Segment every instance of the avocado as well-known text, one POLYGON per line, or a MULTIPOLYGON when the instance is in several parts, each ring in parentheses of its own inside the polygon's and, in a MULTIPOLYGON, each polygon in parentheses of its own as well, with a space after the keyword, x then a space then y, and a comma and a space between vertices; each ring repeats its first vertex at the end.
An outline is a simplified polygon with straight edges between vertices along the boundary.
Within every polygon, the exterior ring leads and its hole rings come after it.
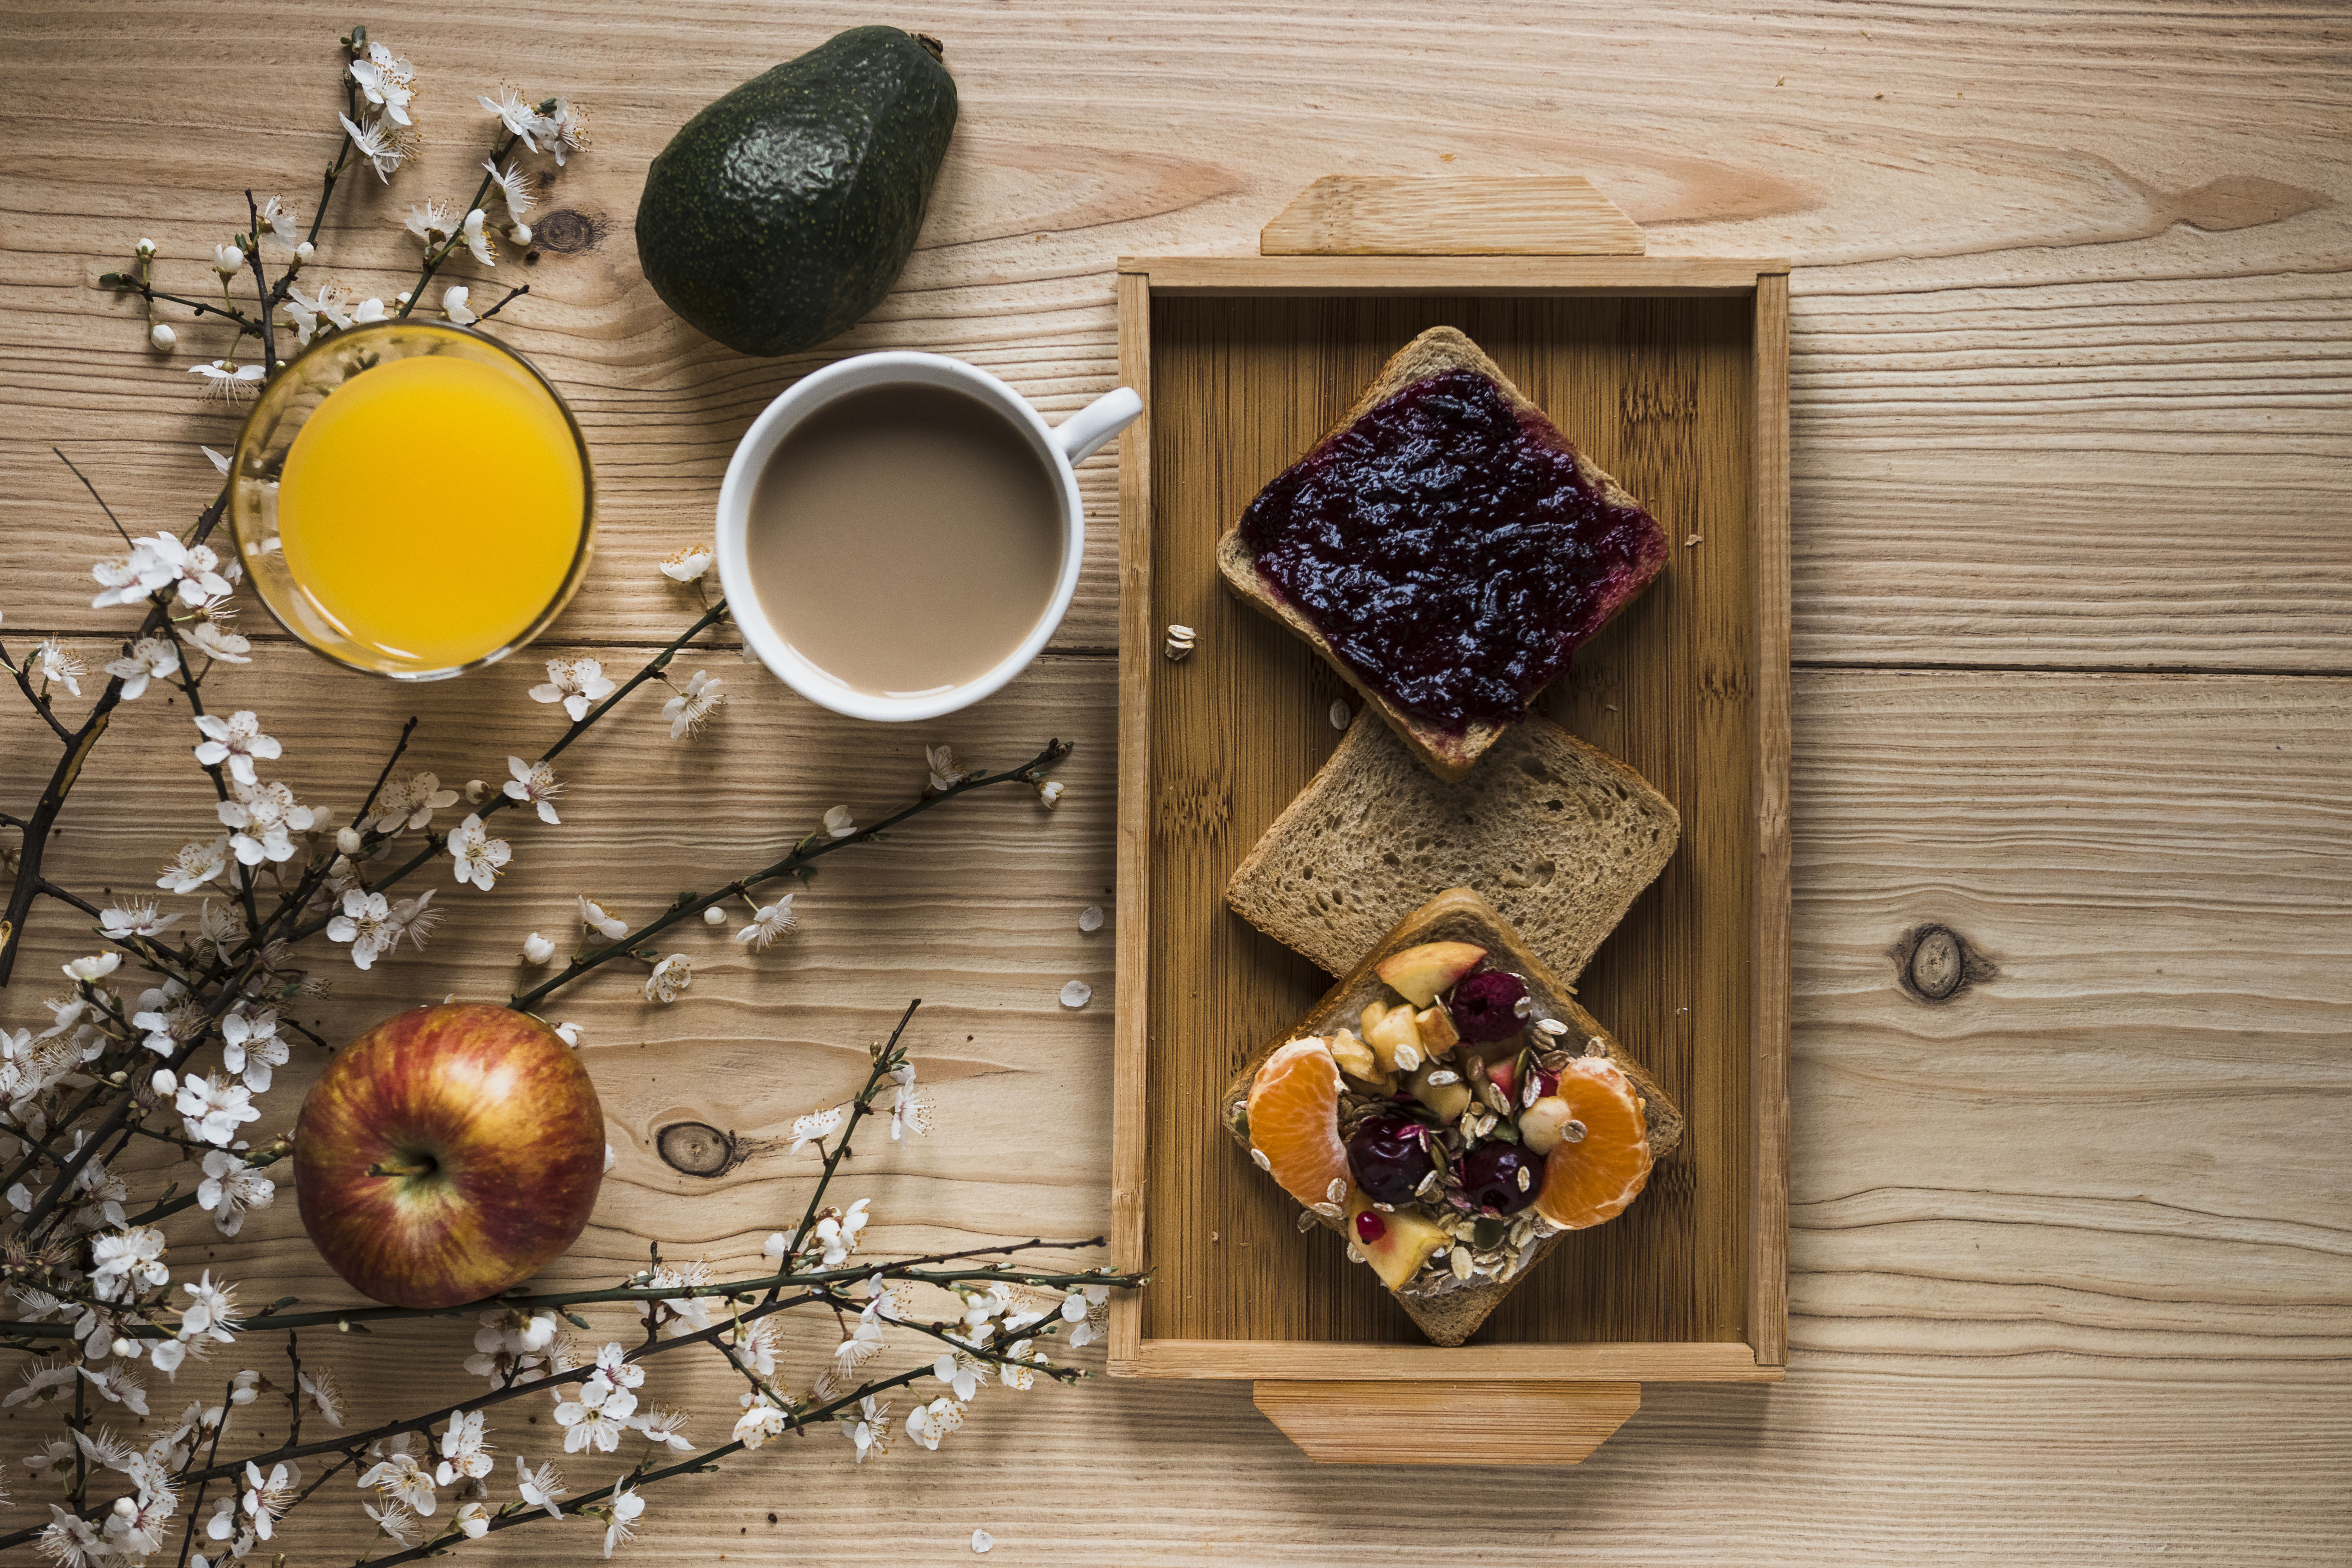
POLYGON ((886 297, 914 247, 929 195, 957 118, 957 91, 936 41, 886 26, 853 28, 736 88, 689 120, 651 163, 635 220, 642 269, 659 297, 686 321, 730 348, 754 355, 780 355, 813 347, 847 330, 886 297))

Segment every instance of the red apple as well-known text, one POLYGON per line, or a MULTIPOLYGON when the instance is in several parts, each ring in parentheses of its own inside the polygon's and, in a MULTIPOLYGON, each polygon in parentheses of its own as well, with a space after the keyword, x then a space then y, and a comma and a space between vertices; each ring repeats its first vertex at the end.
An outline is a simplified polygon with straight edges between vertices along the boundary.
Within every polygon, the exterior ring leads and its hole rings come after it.
POLYGON ((601 1184, 605 1149, 604 1116, 593 1082, 574 1051, 541 1020, 485 1004, 422 1006, 388 1018, 340 1052, 305 1099, 293 1153, 299 1213, 311 1240, 341 1278, 373 1299, 404 1307, 446 1307, 490 1298, 535 1274, 566 1249, 584 1227, 601 1184))

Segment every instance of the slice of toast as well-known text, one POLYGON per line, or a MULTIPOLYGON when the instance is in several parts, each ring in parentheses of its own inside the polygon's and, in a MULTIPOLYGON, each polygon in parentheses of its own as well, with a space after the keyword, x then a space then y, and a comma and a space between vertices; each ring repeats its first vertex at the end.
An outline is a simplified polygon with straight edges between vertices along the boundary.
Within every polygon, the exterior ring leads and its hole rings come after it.
POLYGON ((1493 902, 1552 968, 1571 981, 1675 851, 1681 826, 1675 807, 1633 769, 1540 716, 1531 716, 1496 746, 1486 765, 1461 783, 1446 783, 1418 765, 1395 732, 1360 713, 1331 758, 1268 829, 1227 882, 1226 903, 1253 925, 1336 974, 1346 972, 1433 887, 1471 886, 1493 902))
MULTIPOLYGON (((1468 337, 1453 327, 1436 327, 1421 333, 1391 358, 1357 402, 1300 461, 1315 458, 1370 410, 1409 386, 1449 371, 1470 371, 1493 382, 1507 403, 1574 460, 1580 479, 1612 505, 1638 510, 1650 524, 1641 570, 1583 636, 1589 637, 1644 587, 1667 559, 1665 535, 1616 480, 1584 457, 1468 337)), ((1509 725, 1472 719, 1458 733, 1406 711, 1364 680, 1304 614, 1282 600, 1268 584, 1238 521, 1219 539, 1216 563, 1227 584, 1243 601, 1294 630, 1330 664, 1387 722, 1425 766, 1447 780, 1464 777, 1509 725)), ((1521 694, 1531 702, 1541 687, 1521 694)))
MULTIPOLYGON (((1473 889, 1455 887, 1407 914, 1292 1027, 1268 1040, 1247 1058, 1224 1092, 1219 1110, 1220 1121, 1246 1152, 1251 1143, 1246 1115, 1249 1089, 1259 1068, 1273 1052, 1292 1039, 1331 1034, 1356 1022, 1367 1003, 1390 995, 1374 967, 1391 954, 1427 942, 1466 942, 1486 949, 1489 965, 1517 973, 1527 983, 1536 1018, 1553 1018, 1568 1026, 1559 1046, 1568 1055, 1604 1056, 1630 1080, 1644 1111, 1653 1161, 1666 1159, 1679 1148, 1685 1134, 1685 1118, 1666 1093, 1606 1028, 1578 1005, 1569 985, 1531 951, 1507 921, 1473 889)), ((1459 1279, 1449 1270, 1428 1268, 1392 1294, 1434 1343, 1450 1346, 1462 1343, 1567 1231, 1531 1237, 1496 1275, 1459 1279)), ((1318 1223, 1345 1236, 1343 1219, 1318 1215, 1318 1223)))

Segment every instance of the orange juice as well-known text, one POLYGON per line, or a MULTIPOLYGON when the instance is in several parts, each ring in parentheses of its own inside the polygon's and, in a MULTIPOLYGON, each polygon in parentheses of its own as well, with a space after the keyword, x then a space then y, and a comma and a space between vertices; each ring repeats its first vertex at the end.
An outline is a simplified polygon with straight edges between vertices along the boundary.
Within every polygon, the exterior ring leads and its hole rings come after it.
POLYGON ((463 666, 514 644, 555 600, 574 563, 585 525, 583 466, 572 427, 548 388, 524 371, 446 353, 393 360, 362 371, 325 396, 299 430, 284 462, 276 520, 289 574, 319 612, 352 640, 397 665, 422 671, 463 666))

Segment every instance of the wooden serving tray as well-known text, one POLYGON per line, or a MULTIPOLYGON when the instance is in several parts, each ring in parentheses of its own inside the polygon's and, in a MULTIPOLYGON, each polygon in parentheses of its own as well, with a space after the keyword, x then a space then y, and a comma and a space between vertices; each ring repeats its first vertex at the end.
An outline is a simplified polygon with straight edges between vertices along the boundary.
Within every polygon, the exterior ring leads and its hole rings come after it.
MULTIPOLYGON (((1778 1381, 1786 1363, 1788 572, 1786 264, 1752 260, 1463 254, 1484 212, 1504 212, 1497 251, 1547 230, 1528 205, 1563 198, 1496 182, 1321 182, 1267 232, 1284 246, 1448 249, 1444 256, 1306 255, 1122 259, 1118 281, 1122 376, 1148 405, 1123 447, 1114 1247, 1120 1268, 1150 1269, 1153 1284, 1111 1309, 1112 1375, 1255 1379, 1257 1404, 1318 1460, 1434 1463, 1449 1429, 1469 1442, 1501 1420, 1531 1436, 1510 1452, 1482 1443, 1477 1462, 1574 1463, 1633 1411, 1641 1381, 1778 1381), (1235 1151, 1217 1123, 1219 1092, 1251 1047, 1307 1010, 1331 979, 1223 908, 1225 879, 1338 743, 1330 705, 1353 694, 1297 637, 1236 602, 1217 578, 1213 546, 1258 489, 1325 432, 1398 346, 1440 322, 1465 330, 1573 440, 1656 513, 1675 547, 1666 571, 1578 658, 1548 701, 1553 718, 1640 770, 1683 814, 1679 851, 1579 980, 1580 997, 1659 1078, 1689 1118, 1688 1140, 1622 1218, 1565 1241, 1461 1348, 1433 1348, 1330 1232, 1297 1233, 1294 1205, 1235 1151), (1171 622, 1195 627, 1199 651, 1173 664, 1160 651, 1171 622), (1346 200, 1376 185, 1376 221, 1350 229, 1346 200)), ((1559 231, 1638 250, 1574 186, 1559 231)))

